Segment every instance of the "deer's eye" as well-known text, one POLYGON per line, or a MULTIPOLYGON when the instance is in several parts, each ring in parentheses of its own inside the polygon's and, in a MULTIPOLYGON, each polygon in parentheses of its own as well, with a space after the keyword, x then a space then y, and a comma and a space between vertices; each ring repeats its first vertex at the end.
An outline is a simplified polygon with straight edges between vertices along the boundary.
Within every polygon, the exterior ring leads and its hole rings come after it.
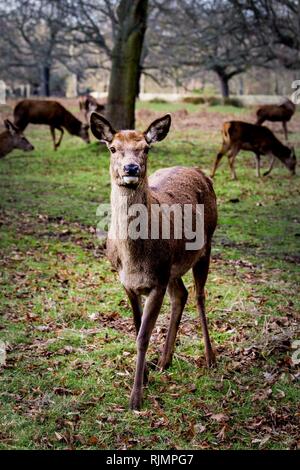
POLYGON ((114 147, 110 147, 110 149, 111 153, 115 153, 116 152, 116 148, 114 147))
POLYGON ((145 154, 149 154, 148 153, 150 149, 150 147, 145 147, 144 152, 145 154))

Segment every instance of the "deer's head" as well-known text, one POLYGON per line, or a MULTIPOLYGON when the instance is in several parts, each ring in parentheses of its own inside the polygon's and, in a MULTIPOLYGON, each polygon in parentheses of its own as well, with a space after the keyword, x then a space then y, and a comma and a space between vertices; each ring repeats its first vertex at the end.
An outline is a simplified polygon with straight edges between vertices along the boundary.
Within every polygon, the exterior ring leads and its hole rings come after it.
POLYGON ((133 130, 129 130, 115 131, 109 122, 101 115, 93 112, 90 119, 91 123, 91 130, 95 137, 99 140, 106 143, 111 155, 111 175, 117 185, 134 189, 143 183, 146 176, 147 166, 147 157, 151 144, 155 143, 164 139, 169 131, 172 117, 168 114, 152 122, 145 132, 140 132, 133 130))
POLYGON ((11 137, 13 143, 13 147, 17 149, 20 149, 24 151, 30 151, 35 150, 33 146, 26 138, 22 133, 10 120, 6 119, 4 122, 6 129, 9 133, 11 137))
POLYGON ((90 125, 81 123, 81 127, 80 130, 79 135, 84 141, 85 142, 89 144, 90 142, 89 134, 88 129, 89 131, 89 126, 90 125))
POLYGON ((290 145, 289 146, 290 154, 288 158, 285 161, 285 163, 287 167, 290 171, 292 175, 294 175, 296 174, 296 170, 295 170, 297 162, 296 157, 294 146, 290 145))

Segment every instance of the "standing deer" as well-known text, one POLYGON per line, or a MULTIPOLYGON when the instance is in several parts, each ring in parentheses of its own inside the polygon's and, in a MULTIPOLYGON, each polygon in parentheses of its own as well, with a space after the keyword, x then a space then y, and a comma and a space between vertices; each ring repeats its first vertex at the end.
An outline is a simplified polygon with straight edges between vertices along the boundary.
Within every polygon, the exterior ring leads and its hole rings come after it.
POLYGON ((257 117, 256 125, 262 125, 265 121, 278 122, 282 122, 285 138, 286 142, 288 140, 288 136, 287 123, 295 113, 296 107, 294 103, 288 99, 283 104, 279 105, 265 105, 259 108, 256 113, 257 117))
POLYGON ((20 131, 19 129, 15 127, 13 123, 9 120, 7 118, 4 122, 6 129, 7 130, 0 134, 0 158, 4 157, 14 149, 20 149, 26 151, 31 151, 35 149, 31 144, 20 131))
MULTIPOLYGON (((137 360, 133 387, 129 405, 133 409, 141 409, 143 381, 147 382, 147 373, 145 359, 150 338, 167 290, 171 301, 171 317, 165 345, 158 365, 162 371, 171 364, 177 331, 188 294, 182 280, 183 275, 192 267, 195 283, 198 309, 204 337, 206 361, 209 367, 214 365, 215 359, 209 336, 205 312, 205 293, 204 289, 208 273, 212 238, 217 222, 216 199, 211 180, 197 168, 174 167, 159 170, 148 179, 147 172, 147 156, 151 145, 164 139, 168 133, 172 118, 168 115, 154 121, 144 133, 131 130, 124 130, 116 132, 105 118, 94 112, 91 116, 91 129, 96 138, 106 143, 110 152, 111 198, 112 218, 107 243, 107 255, 113 267, 117 270, 130 302, 132 309, 137 338, 137 360), (187 204, 192 205, 194 217, 196 210, 196 204, 204 204, 204 245, 195 251, 186 248, 186 238, 178 239, 171 233, 170 237, 162 237, 161 231, 158 237, 141 237, 119 236, 124 229, 124 197, 130 210, 137 205, 146 209, 148 230, 151 234, 151 211, 155 205, 171 207, 177 203, 181 207, 187 204), (143 307, 141 301, 143 295, 147 297, 143 307)), ((176 225, 173 219, 171 223, 173 230, 176 225)))
POLYGON ((97 101, 93 96, 88 94, 88 95, 80 97, 79 100, 79 106, 80 110, 84 113, 85 119, 88 124, 89 121, 89 116, 90 116, 92 112, 102 113, 105 109, 105 106, 97 102, 97 101))
POLYGON ((212 172, 211 177, 213 178, 220 162, 223 156, 228 152, 228 160, 231 172, 232 179, 237 179, 234 167, 235 159, 240 150, 252 151, 256 157, 256 172, 258 177, 260 177, 260 155, 268 155, 272 157, 271 165, 268 171, 264 172, 264 176, 268 175, 273 168, 276 156, 289 170, 293 176, 295 174, 296 158, 294 148, 283 145, 267 127, 252 124, 240 121, 228 121, 223 124, 222 131, 222 136, 223 140, 222 147, 217 155, 212 172))
POLYGON ((55 151, 60 146, 64 132, 64 128, 72 135, 82 138, 86 143, 90 143, 88 131, 89 126, 80 121, 57 101, 44 100, 32 100, 26 99, 17 104, 14 110, 14 124, 23 132, 29 123, 36 124, 42 124, 49 125, 55 151), (55 133, 55 128, 61 132, 58 142, 56 142, 55 133))

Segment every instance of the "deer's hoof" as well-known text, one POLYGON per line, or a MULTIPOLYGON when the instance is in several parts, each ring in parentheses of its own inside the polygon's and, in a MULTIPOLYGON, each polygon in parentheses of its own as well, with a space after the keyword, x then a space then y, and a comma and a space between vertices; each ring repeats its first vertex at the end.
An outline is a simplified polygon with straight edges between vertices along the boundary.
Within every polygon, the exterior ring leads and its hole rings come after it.
POLYGON ((216 367, 216 356, 214 352, 215 351, 211 351, 207 356, 206 354, 206 360, 207 366, 208 368, 212 368, 216 367))
POLYGON ((129 404, 129 408, 132 410, 137 410, 137 411, 141 409, 142 405, 142 396, 136 392, 133 392, 131 395, 130 401, 129 404))

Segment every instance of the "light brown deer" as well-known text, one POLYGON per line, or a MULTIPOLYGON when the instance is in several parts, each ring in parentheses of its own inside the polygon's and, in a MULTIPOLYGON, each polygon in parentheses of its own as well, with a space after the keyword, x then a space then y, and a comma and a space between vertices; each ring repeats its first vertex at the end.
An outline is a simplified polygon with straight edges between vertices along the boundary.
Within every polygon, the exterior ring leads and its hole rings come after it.
POLYGON ((14 124, 23 132, 29 123, 36 124, 42 124, 49 125, 55 151, 60 146, 64 132, 64 128, 72 135, 82 138, 86 143, 90 143, 89 135, 88 132, 89 126, 80 121, 57 101, 45 100, 32 100, 26 99, 17 104, 14 110, 14 124), (60 131, 60 138, 56 143, 55 131, 56 129, 60 131))
POLYGON ((293 176, 295 174, 296 160, 295 152, 293 147, 283 145, 267 127, 252 124, 240 121, 228 121, 223 124, 222 131, 222 138, 223 140, 222 147, 217 155, 212 172, 211 177, 214 177, 218 166, 223 156, 229 152, 228 156, 228 160, 231 172, 232 179, 236 179, 236 174, 234 166, 236 155, 242 150, 250 151, 254 153, 256 157, 256 172, 258 177, 260 177, 260 155, 268 155, 272 157, 270 168, 263 175, 265 176, 269 174, 274 166, 275 158, 278 158, 290 171, 293 176))
POLYGON ((164 139, 168 133, 172 118, 167 115, 153 122, 144 133, 131 130, 115 131, 110 124, 103 116, 93 113, 91 117, 91 129, 96 138, 106 143, 110 151, 111 198, 112 218, 107 243, 107 255, 113 266, 117 271, 127 294, 132 308, 137 337, 137 357, 135 377, 129 405, 133 409, 141 409, 143 381, 147 381, 147 373, 145 365, 145 358, 150 338, 167 290, 171 301, 171 317, 165 345, 158 365, 163 370, 171 364, 177 331, 188 294, 182 280, 183 275, 192 267, 195 283, 198 309, 203 331, 207 366, 214 366, 215 358, 209 336, 205 312, 205 293, 204 288, 208 273, 210 259, 211 243, 217 220, 216 199, 211 180, 197 168, 174 167, 159 170, 148 179, 147 172, 147 155, 151 145, 164 139), (151 213, 153 206, 164 204, 169 208, 174 204, 191 204, 194 217, 197 204, 204 204, 204 245, 196 250, 187 249, 185 237, 178 239, 174 236, 175 218, 171 219, 170 237, 163 238, 161 230, 158 237, 152 236, 151 213), (148 230, 147 237, 120 236, 124 229, 124 197, 129 209, 141 206, 146 209, 148 230), (146 295, 145 303, 142 307, 141 298, 146 295))
POLYGON ((296 109, 296 105, 289 99, 280 105, 265 105, 260 107, 256 112, 257 118, 256 125, 262 125, 265 121, 278 122, 282 122, 285 138, 286 142, 288 139, 288 134, 287 123, 291 118, 294 114, 296 109))
POLYGON ((79 106, 80 110, 84 113, 85 119, 88 124, 89 121, 89 116, 90 116, 92 112, 103 113, 105 109, 105 106, 99 103, 98 102, 93 96, 88 94, 89 95, 81 96, 79 99, 79 106))
POLYGON ((15 149, 20 149, 24 151, 30 151, 35 150, 33 146, 25 137, 18 128, 16 128, 12 122, 7 119, 4 122, 6 129, 3 133, 0 134, 0 158, 5 156, 15 149))

